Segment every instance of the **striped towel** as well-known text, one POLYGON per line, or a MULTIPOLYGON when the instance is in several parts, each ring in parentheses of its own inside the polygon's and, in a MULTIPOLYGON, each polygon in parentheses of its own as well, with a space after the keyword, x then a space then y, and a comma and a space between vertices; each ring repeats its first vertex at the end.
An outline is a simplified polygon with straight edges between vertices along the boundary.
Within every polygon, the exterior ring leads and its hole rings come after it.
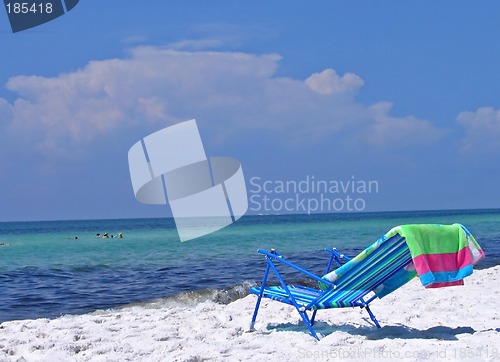
POLYGON ((485 255, 478 243, 466 228, 460 224, 447 225, 429 224, 398 225, 386 234, 386 238, 398 233, 405 238, 411 253, 416 271, 423 285, 427 288, 433 288, 457 285, 463 285, 463 278, 472 274, 473 266, 485 255))

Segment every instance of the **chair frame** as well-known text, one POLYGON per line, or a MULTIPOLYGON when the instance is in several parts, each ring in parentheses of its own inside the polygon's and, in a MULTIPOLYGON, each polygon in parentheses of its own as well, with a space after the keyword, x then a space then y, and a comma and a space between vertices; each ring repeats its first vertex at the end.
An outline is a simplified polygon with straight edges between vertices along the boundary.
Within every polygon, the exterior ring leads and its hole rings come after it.
MULTIPOLYGON (((288 295, 290 303, 286 303, 294 306, 309 330, 312 336, 318 340, 320 339, 315 331, 313 327, 318 308, 314 308, 315 302, 325 294, 322 293, 312 302, 305 306, 301 305, 297 302, 273 261, 277 261, 296 270, 321 283, 327 284, 330 288, 323 292, 328 292, 331 288, 336 289, 336 285, 286 260, 277 252, 272 248, 270 252, 260 249, 257 251, 266 256, 266 267, 262 281, 262 286, 266 285, 270 270, 274 272, 281 285, 288 295), (310 318, 306 311, 313 311, 310 318)), ((336 251, 336 248, 328 248, 324 250, 331 254, 325 271, 325 275, 329 272, 334 262, 338 267, 342 266, 341 259, 348 261, 352 259, 336 251)), ((354 305, 366 310, 377 328, 381 328, 380 324, 371 310, 368 304, 378 297, 374 295, 365 301, 363 297, 358 300, 354 305)), ((264 288, 261 286, 251 322, 250 330, 254 329, 255 323, 262 298, 264 294, 264 288)))
MULTIPOLYGON (((255 323, 262 298, 266 296, 266 284, 270 272, 273 271, 277 278, 284 292, 283 296, 273 295, 277 298, 268 297, 275 300, 294 306, 313 337, 319 340, 319 338, 313 327, 318 309, 325 309, 349 307, 359 307, 366 310, 370 318, 377 328, 381 328, 379 323, 375 316, 371 310, 369 304, 378 297, 372 290, 390 278, 402 268, 412 263, 411 257, 402 257, 397 260, 396 266, 391 264, 391 268, 388 272, 369 280, 374 283, 367 289, 360 290, 352 299, 337 307, 325 307, 317 304, 327 295, 332 295, 343 290, 342 286, 338 289, 338 284, 349 278, 349 274, 357 273, 361 273, 362 268, 370 268, 372 262, 369 255, 365 260, 357 264, 349 271, 337 281, 333 283, 316 275, 305 269, 298 266, 282 257, 277 251, 272 248, 270 252, 259 249, 258 253, 264 255, 266 260, 266 266, 261 286, 252 288, 249 291, 257 295, 257 300, 250 326, 250 330, 254 329, 255 323), (276 267, 280 264, 283 264, 294 269, 310 278, 327 286, 327 289, 321 290, 299 285, 288 285, 276 267), (315 298, 309 302, 298 301, 290 289, 300 290, 311 294, 315 298), (311 317, 307 314, 311 311, 311 317)), ((325 270, 325 274, 329 273, 334 264, 338 267, 343 266, 342 259, 349 263, 352 259, 337 251, 336 248, 323 249, 331 255, 325 270)), ((379 252, 373 252, 373 258, 381 258, 381 251, 386 248, 381 246, 379 252)), ((381 238, 384 242, 391 240, 381 238)), ((402 238, 398 234, 397 237, 402 238)))

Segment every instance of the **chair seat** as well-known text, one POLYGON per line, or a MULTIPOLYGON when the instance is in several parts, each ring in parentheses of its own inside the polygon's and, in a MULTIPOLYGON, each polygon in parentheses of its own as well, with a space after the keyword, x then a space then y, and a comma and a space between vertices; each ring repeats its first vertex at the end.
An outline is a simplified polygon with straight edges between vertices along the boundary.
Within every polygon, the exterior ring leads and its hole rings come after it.
MULTIPOLYGON (((316 300, 319 296, 323 294, 323 291, 312 288, 301 286, 289 285, 288 287, 290 291, 296 302, 301 304, 305 306, 316 300)), ((286 291, 283 287, 279 286, 266 286, 264 290, 263 296, 274 300, 293 305, 286 291)), ((261 287, 254 287, 250 289, 250 292, 259 295, 261 291, 261 287)))
MULTIPOLYGON (((320 297, 324 295, 324 291, 302 286, 289 285, 288 287, 296 302, 305 306, 306 306, 314 302, 320 297)), ((284 288, 280 286, 269 286, 264 288, 263 296, 267 298, 288 304, 293 305, 293 304, 284 288)), ((328 306, 321 304, 314 305, 309 309, 339 308, 361 306, 360 297, 356 297, 352 300, 331 300, 328 306)), ((260 294, 261 288, 259 287, 254 287, 250 289, 251 293, 258 295, 260 294)), ((358 291, 355 295, 359 296, 361 294, 367 294, 367 291, 358 291)))

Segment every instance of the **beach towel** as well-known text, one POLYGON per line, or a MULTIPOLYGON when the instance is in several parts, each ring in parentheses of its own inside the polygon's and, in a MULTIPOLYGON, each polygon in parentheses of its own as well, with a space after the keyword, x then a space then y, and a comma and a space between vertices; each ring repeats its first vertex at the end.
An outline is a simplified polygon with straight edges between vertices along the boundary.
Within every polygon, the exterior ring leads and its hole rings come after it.
POLYGON ((461 224, 446 225, 432 224, 413 224, 395 227, 384 236, 389 237, 398 234, 405 238, 411 253, 415 269, 423 285, 427 288, 433 288, 457 285, 463 285, 463 278, 472 274, 474 264, 483 258, 485 254, 471 233, 461 224))

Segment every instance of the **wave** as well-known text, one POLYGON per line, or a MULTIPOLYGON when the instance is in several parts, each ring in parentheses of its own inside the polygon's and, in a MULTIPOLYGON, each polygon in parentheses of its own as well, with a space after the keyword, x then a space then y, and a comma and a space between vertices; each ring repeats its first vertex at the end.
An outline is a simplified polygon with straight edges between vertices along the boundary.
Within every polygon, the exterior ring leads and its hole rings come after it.
POLYGON ((169 307, 187 306, 191 307, 204 302, 212 302, 225 305, 245 297, 250 294, 249 289, 257 285, 256 281, 245 281, 230 287, 221 289, 209 288, 182 292, 172 296, 154 299, 150 301, 137 303, 131 303, 122 306, 118 309, 122 309, 134 307, 139 307, 151 309, 157 309, 169 307))

